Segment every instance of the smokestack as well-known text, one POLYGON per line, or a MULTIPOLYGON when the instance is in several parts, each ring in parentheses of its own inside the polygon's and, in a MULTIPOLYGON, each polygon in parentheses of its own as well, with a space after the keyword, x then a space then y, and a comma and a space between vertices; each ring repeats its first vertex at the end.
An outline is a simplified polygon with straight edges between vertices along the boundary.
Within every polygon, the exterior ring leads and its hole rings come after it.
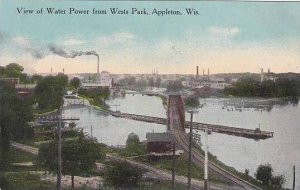
POLYGON ((203 76, 205 76, 205 72, 203 68, 203 76))
POLYGON ((52 73, 52 67, 51 69, 51 75, 52 73))
POLYGON ((264 78, 263 68, 261 68, 261 82, 263 82, 264 78))
POLYGON ((197 65, 196 70, 196 76, 198 79, 199 75, 199 67, 197 65))
POLYGON ((63 67, 63 75, 65 73, 65 69, 63 67))
POLYGON ((208 67, 208 79, 210 79, 210 72, 208 67))
POLYGON ((95 55, 97 56, 97 77, 99 77, 99 55, 95 55))

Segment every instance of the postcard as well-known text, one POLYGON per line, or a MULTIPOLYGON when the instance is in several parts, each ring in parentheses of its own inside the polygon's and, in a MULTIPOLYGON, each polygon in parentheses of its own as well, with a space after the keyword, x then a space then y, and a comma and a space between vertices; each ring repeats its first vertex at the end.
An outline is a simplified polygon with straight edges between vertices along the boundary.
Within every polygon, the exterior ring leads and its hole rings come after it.
POLYGON ((259 190, 300 189, 300 32, 300 2, 262 1, 78 1, 66 1, 0 0, 0 151, 0 189, 157 189, 248 189, 259 190))

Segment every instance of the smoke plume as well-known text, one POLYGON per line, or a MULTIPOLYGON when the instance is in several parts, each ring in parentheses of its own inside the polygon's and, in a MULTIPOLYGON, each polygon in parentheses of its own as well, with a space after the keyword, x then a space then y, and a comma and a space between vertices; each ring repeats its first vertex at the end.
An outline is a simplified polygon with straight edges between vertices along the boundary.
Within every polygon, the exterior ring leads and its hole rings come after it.
POLYGON ((98 56, 97 52, 93 51, 74 51, 68 52, 60 47, 56 46, 52 44, 47 46, 49 50, 52 54, 60 56, 66 58, 74 58, 78 56, 87 55, 95 55, 99 60, 99 54, 98 56))
POLYGON ((87 55, 92 55, 96 56, 99 61, 99 56, 97 52, 95 51, 70 51, 66 49, 61 47, 54 44, 50 44, 45 47, 33 46, 30 45, 30 46, 25 47, 25 50, 31 54, 31 55, 37 59, 41 59, 51 54, 60 56, 66 58, 74 58, 78 56, 87 55))

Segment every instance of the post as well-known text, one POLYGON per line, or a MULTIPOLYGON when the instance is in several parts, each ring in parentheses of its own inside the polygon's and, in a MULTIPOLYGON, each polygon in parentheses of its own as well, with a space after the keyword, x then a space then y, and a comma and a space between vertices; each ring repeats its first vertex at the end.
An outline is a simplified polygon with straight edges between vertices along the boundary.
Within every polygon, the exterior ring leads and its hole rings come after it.
POLYGON ((295 164, 293 167, 293 190, 295 190, 295 164))
POLYGON ((59 121, 57 133, 58 137, 58 163, 57 180, 57 190, 60 190, 61 188, 61 173, 62 169, 61 152, 61 126, 62 120, 61 122, 62 118, 61 119, 62 115, 62 108, 60 107, 58 111, 59 111, 59 121))
POLYGON ((175 141, 172 146, 173 146, 173 150, 172 163, 172 189, 176 190, 175 189, 175 141))
POLYGON ((92 124, 90 129, 91 137, 92 138, 93 138, 93 134, 92 131, 93 133, 92 124))
POLYGON ((205 155, 204 170, 204 190, 208 190, 208 128, 206 128, 205 131, 205 155))
POLYGON ((189 142, 189 151, 188 166, 188 189, 191 189, 191 167, 192 151, 192 131, 193 115, 193 111, 192 111, 188 113, 192 114, 191 115, 190 120, 190 127, 189 142))

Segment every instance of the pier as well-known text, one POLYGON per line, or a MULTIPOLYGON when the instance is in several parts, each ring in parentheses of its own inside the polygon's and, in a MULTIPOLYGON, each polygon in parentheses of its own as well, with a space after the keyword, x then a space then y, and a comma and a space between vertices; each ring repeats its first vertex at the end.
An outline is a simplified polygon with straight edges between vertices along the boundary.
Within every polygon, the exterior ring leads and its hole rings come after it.
MULTIPOLYGON (((264 131, 256 130, 258 129, 251 130, 253 129, 248 129, 232 127, 225 126, 212 124, 208 124, 196 122, 193 122, 193 129, 200 130, 205 130, 206 128, 212 132, 219 133, 236 136, 254 139, 265 139, 273 137, 273 132, 264 131)), ((141 115, 134 114, 124 113, 117 111, 118 112, 110 111, 106 111, 106 113, 110 114, 115 117, 130 119, 140 121, 165 125, 167 125, 167 119, 158 117, 141 115)), ((185 125, 184 126, 185 128, 189 128, 191 122, 185 121, 185 125)))

